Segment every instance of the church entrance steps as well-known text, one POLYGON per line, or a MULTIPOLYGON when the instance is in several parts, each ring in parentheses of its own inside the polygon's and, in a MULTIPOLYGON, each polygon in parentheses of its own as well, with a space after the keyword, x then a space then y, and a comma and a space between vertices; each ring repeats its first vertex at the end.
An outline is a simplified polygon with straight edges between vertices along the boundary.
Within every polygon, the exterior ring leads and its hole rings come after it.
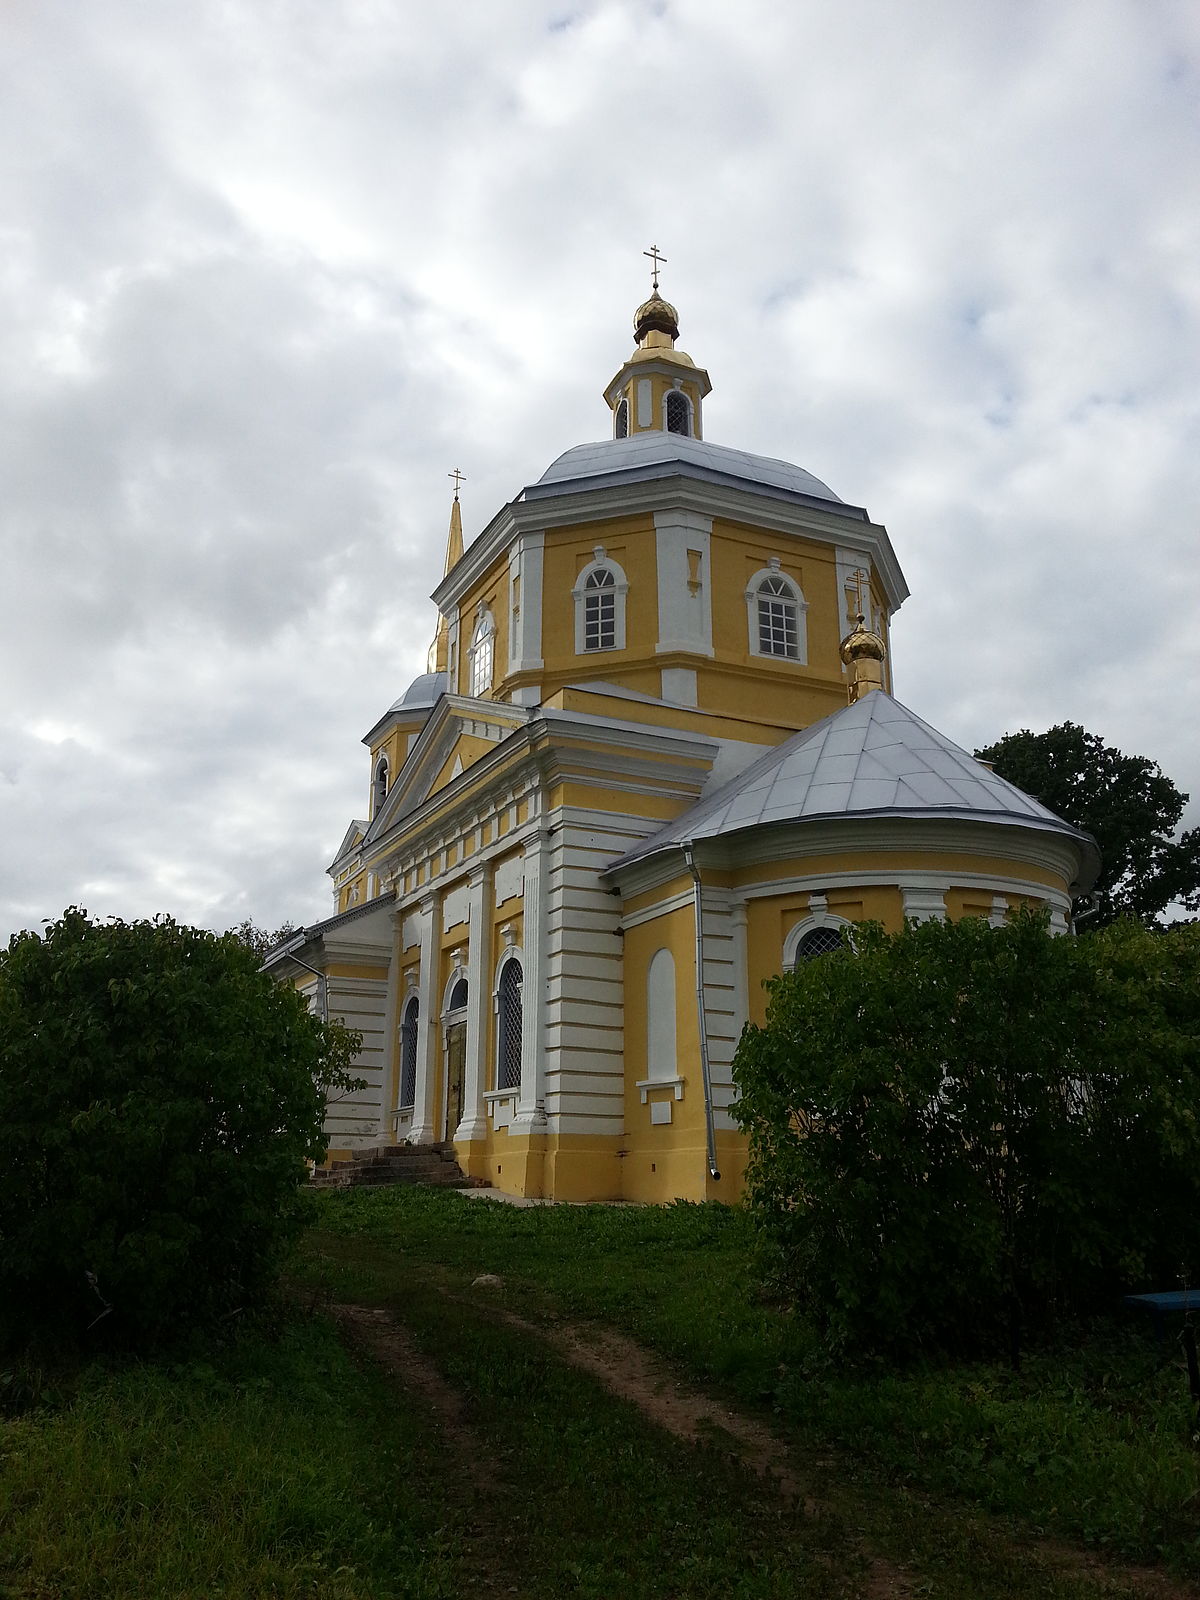
POLYGON ((458 1165, 453 1144, 415 1145, 390 1144, 361 1148, 353 1151, 348 1158, 335 1160, 325 1168, 317 1168, 309 1182, 317 1188, 358 1188, 402 1184, 414 1184, 469 1189, 477 1186, 476 1181, 465 1176, 458 1165))

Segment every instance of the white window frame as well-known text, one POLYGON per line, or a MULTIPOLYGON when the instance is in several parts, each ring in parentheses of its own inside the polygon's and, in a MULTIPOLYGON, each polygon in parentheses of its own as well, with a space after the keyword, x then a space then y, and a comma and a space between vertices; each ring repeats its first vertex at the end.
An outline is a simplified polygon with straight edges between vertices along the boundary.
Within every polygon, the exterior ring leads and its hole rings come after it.
POLYGON ((754 658, 776 662, 787 662, 798 665, 807 665, 807 625, 806 616, 808 605, 798 582, 792 577, 782 571, 780 558, 771 556, 767 565, 752 576, 745 591, 748 625, 749 653, 754 658), (796 654, 789 655, 763 650, 760 637, 759 603, 762 586, 770 580, 784 583, 790 592, 795 609, 796 654))
POLYGON ((619 564, 609 556, 602 544, 593 548, 593 559, 579 572, 572 594, 574 606, 575 638, 575 651, 577 655, 593 655, 623 650, 626 646, 626 602, 629 586, 625 573, 619 564), (603 594, 603 590, 588 590, 588 577, 606 567, 613 574, 614 618, 614 644, 590 649, 586 645, 586 605, 588 594, 603 594))
POLYGON ((630 409, 628 397, 623 395, 614 408, 613 439, 622 439, 630 436, 630 409), (621 433, 619 424, 622 413, 624 413, 625 429, 621 433))
POLYGON ((493 686, 495 679, 495 657, 496 631, 494 618, 490 610, 481 607, 472 635, 468 655, 468 694, 474 698, 482 698, 493 686))
POLYGON ((783 971, 791 971, 796 967, 801 943, 807 934, 818 929, 835 929, 841 932, 848 946, 853 949, 853 934, 854 924, 849 920, 829 912, 824 903, 824 897, 814 895, 810 902, 809 914, 792 926, 786 935, 783 946, 783 971))

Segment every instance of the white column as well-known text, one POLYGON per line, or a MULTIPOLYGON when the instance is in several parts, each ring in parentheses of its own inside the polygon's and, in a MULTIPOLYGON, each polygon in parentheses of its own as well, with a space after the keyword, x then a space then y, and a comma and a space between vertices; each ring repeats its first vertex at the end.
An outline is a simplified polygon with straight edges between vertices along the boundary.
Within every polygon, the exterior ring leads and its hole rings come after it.
POLYGON ((463 1118, 452 1137, 463 1141, 486 1138, 488 1125, 483 1110, 482 1095, 486 1084, 485 1053, 487 1034, 487 1017, 491 991, 489 919, 487 914, 492 882, 492 870, 488 863, 472 869, 468 881, 468 1001, 463 1118))
POLYGON ((403 996, 400 983, 400 961, 403 945, 403 914, 397 907, 392 914, 392 947, 385 1010, 379 1134, 382 1141, 391 1142, 395 1135, 395 1113, 398 1097, 399 1059, 399 1019, 403 996))
POLYGON ((413 1118, 409 1138, 412 1143, 434 1143, 438 1136, 433 1115, 441 1065, 441 997, 438 991, 438 963, 440 922, 438 915, 438 897, 432 894, 421 898, 419 905, 420 933, 420 1017, 422 1032, 419 1040, 413 1118))
POLYGON ((513 1130, 528 1133, 544 1132, 547 1126, 545 1109, 546 1079, 544 1018, 546 1003, 545 923, 546 911, 545 859, 549 835, 541 822, 526 845, 524 855, 522 1034, 522 1064, 520 1096, 512 1125, 513 1130))

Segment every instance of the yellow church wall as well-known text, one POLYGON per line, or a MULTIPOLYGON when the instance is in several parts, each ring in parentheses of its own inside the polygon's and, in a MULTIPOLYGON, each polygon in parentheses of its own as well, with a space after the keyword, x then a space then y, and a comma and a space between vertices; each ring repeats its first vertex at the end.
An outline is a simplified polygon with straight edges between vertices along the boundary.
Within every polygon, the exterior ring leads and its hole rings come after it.
POLYGON ((489 693, 493 693, 500 683, 508 656, 509 622, 507 554, 492 563, 473 585, 464 592, 459 602, 457 668, 455 692, 470 696, 470 645, 480 604, 490 611, 495 625, 492 683, 489 693))
POLYGON ((593 561, 595 547, 602 544, 608 556, 623 569, 630 587, 626 599, 626 639, 632 643, 625 649, 596 652, 594 658, 620 664, 646 652, 646 640, 652 645, 657 633, 657 600, 655 570, 655 529, 651 514, 603 519, 586 525, 548 528, 544 536, 542 584, 542 656, 548 673, 576 670, 582 658, 576 654, 574 589, 581 571, 593 561))
MULTIPOLYGON (((772 744, 780 742, 795 730, 786 722, 768 725, 747 715, 747 693, 752 701, 757 684, 750 681, 757 676, 749 673, 742 683, 741 698, 731 712, 716 714, 711 706, 693 708, 673 705, 634 703, 591 690, 560 686, 543 702, 550 708, 603 716, 652 727, 659 726, 707 737, 735 740, 752 744, 772 744)), ((706 669, 693 658, 687 658, 688 664, 698 665, 698 679, 704 676, 706 669)), ((681 665, 686 659, 679 655, 661 658, 681 665)), ((780 706, 790 707, 788 696, 781 696, 780 706)), ((658 697, 658 685, 656 680, 653 696, 658 697)), ((796 687, 792 683, 788 692, 793 695, 796 687)))
POLYGON ((431 787, 430 794, 435 794, 449 782, 459 760, 464 771, 495 747, 491 742, 473 735, 463 734, 456 740, 452 751, 435 778, 431 787))
POLYGON ((994 876, 1011 880, 1016 877, 1062 892, 1065 886, 1061 875, 1037 863, 997 856, 940 850, 922 850, 905 847, 894 849, 865 849, 854 852, 817 853, 749 865, 736 869, 733 880, 741 888, 789 878, 811 878, 815 875, 872 872, 936 873, 966 878, 994 876))
POLYGON ((703 709, 724 717, 744 713, 747 705, 752 703, 761 716, 755 741, 764 744, 777 743, 846 705, 848 699, 843 677, 782 660, 755 657, 753 666, 724 665, 720 670, 701 667, 697 675, 698 695, 703 709))
POLYGON ((647 1201, 704 1197, 706 1130, 695 989, 695 932, 691 902, 627 928, 624 941, 625 997, 625 1133, 622 1172, 624 1198, 647 1201), (674 979, 675 1063, 649 1059, 650 1007, 648 984, 651 961, 661 949, 671 953, 674 979), (669 1106, 670 1123, 652 1123, 652 1105, 669 1106))

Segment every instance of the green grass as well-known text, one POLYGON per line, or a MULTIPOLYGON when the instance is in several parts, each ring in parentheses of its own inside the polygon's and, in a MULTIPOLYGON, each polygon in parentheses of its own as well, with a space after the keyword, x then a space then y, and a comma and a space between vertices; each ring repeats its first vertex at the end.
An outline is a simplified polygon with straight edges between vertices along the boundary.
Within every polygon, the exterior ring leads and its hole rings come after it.
POLYGON ((413 1277, 462 1283, 478 1272, 499 1272, 527 1305, 615 1323, 683 1365, 699 1382, 719 1385, 743 1403, 762 1408, 799 1447, 813 1455, 832 1450, 851 1460, 856 1477, 882 1491, 949 1497, 1131 1561, 1166 1560, 1179 1571, 1200 1574, 1200 1456, 1193 1442, 1194 1416, 1174 1345, 1156 1346, 1144 1326, 1111 1322, 1062 1336, 1056 1345, 1030 1354, 1020 1375, 1002 1366, 975 1364, 892 1372, 866 1361, 855 1371, 829 1364, 808 1327, 761 1293, 754 1275, 754 1238, 741 1210, 716 1206, 511 1208, 434 1192, 394 1190, 322 1197, 321 1226, 310 1238, 310 1275, 343 1292, 394 1298, 413 1277))
POLYGON ((460 1594, 452 1555, 460 1513, 442 1483, 435 1438, 426 1419, 373 1374, 359 1373, 327 1324, 298 1319, 276 1339, 250 1334, 205 1360, 82 1371, 71 1399, 0 1424, 0 1595, 5 1600, 71 1600, 75 1597, 255 1597, 404 1595, 426 1600, 460 1594), (362 1472, 365 1442, 372 1471, 362 1472))
POLYGON ((741 1212, 718 1207, 515 1209, 437 1192, 399 1189, 322 1197, 294 1279, 302 1301, 338 1300, 386 1307, 417 1351, 398 1376, 349 1351, 325 1318, 299 1309, 272 1333, 251 1329, 218 1350, 142 1364, 97 1363, 49 1385, 20 1375, 0 1391, 27 1408, 0 1425, 0 1600, 318 1596, 341 1600, 559 1599, 598 1600, 819 1600, 889 1592, 878 1560, 904 1571, 908 1592, 964 1600, 1069 1600, 1135 1592, 1031 1542, 1038 1528, 1145 1561, 1160 1552, 1176 1567, 1196 1571, 1198 1477, 1184 1383, 1149 1338, 1115 1328, 1034 1356, 1020 1377, 986 1366, 902 1373, 832 1369, 806 1327, 755 1289, 749 1228, 741 1212), (804 1514, 750 1476, 718 1428, 702 1447, 680 1442, 557 1355, 552 1343, 496 1314, 505 1306, 547 1329, 565 1317, 615 1324, 669 1357, 696 1382, 758 1409, 792 1444, 792 1467, 824 1505, 820 1515, 804 1514), (411 1359, 435 1369, 460 1406, 449 1427, 425 1392, 404 1380, 411 1359), (483 1271, 505 1278, 499 1297, 469 1288, 483 1271))

